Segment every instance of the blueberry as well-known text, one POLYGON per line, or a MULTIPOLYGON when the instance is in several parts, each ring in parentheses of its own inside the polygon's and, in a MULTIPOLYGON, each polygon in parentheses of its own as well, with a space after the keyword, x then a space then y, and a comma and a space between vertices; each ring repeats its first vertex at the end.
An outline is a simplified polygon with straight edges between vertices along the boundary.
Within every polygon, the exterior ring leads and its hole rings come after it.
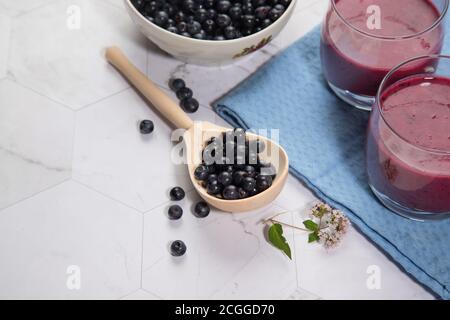
POLYGON ((196 21, 191 21, 193 22, 188 23, 188 32, 192 35, 198 34, 201 30, 201 25, 200 23, 196 21))
POLYGON ((256 180, 253 178, 249 177, 245 177, 242 181, 242 188, 248 192, 252 191, 256 186, 256 180))
POLYGON ((206 32, 203 30, 199 30, 201 31, 193 35, 193 38, 200 40, 205 40, 206 38, 206 32))
POLYGON ((245 190, 242 188, 238 188, 238 190, 239 198, 242 199, 247 198, 249 195, 249 193, 245 190))
POLYGON ((182 88, 184 88, 186 85, 184 80, 177 78, 173 79, 172 78, 169 82, 169 85, 172 90, 176 92, 182 88))
POLYGON ((219 183, 223 185, 223 186, 227 186, 231 184, 233 180, 232 174, 230 172, 226 171, 223 171, 225 172, 221 172, 218 176, 218 179, 219 183))
POLYGON ((243 180, 246 176, 246 172, 244 171, 238 170, 240 171, 235 171, 233 174, 233 184, 237 185, 235 186, 240 186, 243 181, 243 180))
POLYGON ((210 212, 210 208, 206 202, 202 201, 200 201, 195 205, 194 212, 197 218, 204 218, 208 216, 210 212))
POLYGON ((177 11, 173 17, 174 21, 178 23, 179 23, 185 20, 186 19, 186 15, 182 11, 178 11, 178 13, 177 11))
MULTIPOLYGON (((183 33, 187 33, 187 23, 182 21, 183 22, 179 22, 177 26, 178 31, 183 34, 183 33)), ((188 36, 190 36, 189 33, 188 36)))
POLYGON ((285 7, 281 4, 277 4, 274 6, 274 10, 275 9, 279 11, 283 12, 285 11, 285 7))
POLYGON ((211 19, 214 20, 216 18, 217 14, 216 10, 212 9, 207 9, 207 19, 211 19))
POLYGON ((227 0, 219 0, 216 7, 218 12, 222 13, 226 13, 231 7, 231 2, 227 0))
POLYGON ((242 17, 242 25, 247 28, 253 28, 255 24, 256 20, 254 15, 251 15, 247 14, 242 17))
POLYGON ((203 165, 201 165, 197 167, 194 172, 194 175, 197 180, 206 180, 209 174, 207 166, 203 165))
POLYGON ((255 11, 255 15, 257 19, 264 20, 268 15, 271 9, 271 7, 267 6, 260 6, 262 7, 258 7, 255 11))
POLYGON ((184 10, 189 13, 194 13, 195 9, 197 6, 193 0, 183 0, 183 1, 182 5, 184 10))
MULTIPOLYGON (((213 173, 210 173, 206 181, 209 182, 207 183, 214 181, 215 179, 216 181, 218 177, 217 174, 213 173)), ((212 167, 214 168, 214 166, 209 166, 212 167)))
POLYGON ((179 201, 183 199, 185 196, 185 191, 180 187, 173 187, 170 192, 170 196, 171 200, 175 201, 179 201))
POLYGON ((169 219, 173 220, 177 220, 181 218, 183 214, 183 209, 178 205, 173 205, 169 207, 168 212, 169 219))
POLYGON ((170 251, 171 255, 177 257, 182 256, 186 253, 187 249, 187 248, 184 242, 180 240, 173 241, 170 247, 170 251))
POLYGON ((190 33, 186 32, 182 32, 179 34, 185 37, 191 38, 191 37, 190 33))
POLYGON ((234 200, 239 199, 239 193, 237 187, 233 185, 228 185, 230 186, 225 187, 222 194, 223 194, 224 199, 229 200, 234 200))
POLYGON ((224 34, 227 40, 228 38, 229 40, 237 38, 237 34, 236 29, 234 26, 230 25, 224 28, 224 34))
POLYGON ((259 192, 263 191, 269 188, 272 184, 272 177, 267 175, 259 175, 256 179, 256 187, 259 192))
POLYGON ((173 27, 177 26, 176 25, 176 23, 173 19, 169 18, 167 23, 166 28, 173 27))
POLYGON ((207 17, 207 13, 206 9, 200 8, 195 12, 194 16, 197 22, 202 23, 209 17, 207 17))
POLYGON ((172 33, 178 34, 178 30, 177 28, 173 26, 169 26, 167 29, 167 31, 168 31, 172 33))
POLYGON ((239 6, 234 5, 233 8, 232 6, 228 12, 228 14, 232 20, 237 20, 241 19, 242 13, 242 8, 239 6))
POLYGON ((222 41, 226 40, 224 36, 219 34, 219 35, 214 36, 213 40, 214 39, 216 41, 222 41))
POLYGON ((162 27, 166 26, 169 18, 168 14, 164 11, 160 11, 156 13, 154 19, 155 17, 155 24, 156 24, 161 27, 162 27))
POLYGON ((141 134, 148 134, 152 133, 154 129, 154 125, 152 121, 150 120, 145 120, 141 121, 139 126, 141 134))
POLYGON ((207 19, 203 24, 203 29, 208 33, 212 33, 214 31, 215 27, 215 22, 211 19, 207 19))
POLYGON ((231 19, 228 15, 224 14, 219 14, 216 19, 216 22, 219 27, 224 28, 231 24, 231 19))
POLYGON ((187 87, 184 87, 180 89, 176 92, 176 94, 179 100, 188 99, 188 98, 192 98, 193 94, 192 90, 191 89, 187 87))
POLYGON ((181 100, 180 104, 184 111, 188 113, 193 113, 197 111, 199 107, 199 103, 196 99, 192 98, 188 98, 181 100))
POLYGON ((255 177, 256 173, 256 171, 254 167, 250 165, 246 165, 244 168, 245 173, 246 171, 247 176, 251 177, 255 177))
POLYGON ((219 183, 218 180, 212 180, 208 182, 206 187, 207 191, 208 194, 212 194, 213 195, 221 193, 222 189, 222 187, 219 183))
POLYGON ((268 16, 271 21, 275 21, 280 18, 283 12, 284 11, 281 11, 277 9, 273 8, 269 13, 269 15, 268 16))

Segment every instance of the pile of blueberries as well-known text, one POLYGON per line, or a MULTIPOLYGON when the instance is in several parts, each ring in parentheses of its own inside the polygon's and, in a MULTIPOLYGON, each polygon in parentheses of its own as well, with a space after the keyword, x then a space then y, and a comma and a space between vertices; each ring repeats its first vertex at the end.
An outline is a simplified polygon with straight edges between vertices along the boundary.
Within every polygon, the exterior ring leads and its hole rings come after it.
POLYGON ((272 164, 264 162, 260 159, 259 154, 265 150, 265 145, 263 141, 259 140, 249 140, 244 129, 238 128, 225 132, 219 137, 214 137, 209 140, 203 151, 203 163, 196 168, 194 174, 196 179, 200 181, 207 191, 207 193, 226 200, 234 200, 248 198, 260 193, 271 187, 273 181, 276 175, 276 171, 272 164))
POLYGON ((258 32, 266 28, 281 17, 290 4, 292 0, 132 0, 133 5, 144 17, 153 23, 171 32, 187 37, 203 40, 227 40, 241 38, 258 32))

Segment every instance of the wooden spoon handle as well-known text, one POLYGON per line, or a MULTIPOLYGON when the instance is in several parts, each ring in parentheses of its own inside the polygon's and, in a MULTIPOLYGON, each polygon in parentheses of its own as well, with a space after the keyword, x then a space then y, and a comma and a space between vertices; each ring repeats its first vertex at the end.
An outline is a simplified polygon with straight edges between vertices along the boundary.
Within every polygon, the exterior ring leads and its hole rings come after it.
POLYGON ((154 83, 149 79, 131 63, 118 47, 111 47, 106 49, 106 59, 122 73, 154 106, 158 111, 178 128, 189 129, 194 123, 179 106, 169 97, 154 83))

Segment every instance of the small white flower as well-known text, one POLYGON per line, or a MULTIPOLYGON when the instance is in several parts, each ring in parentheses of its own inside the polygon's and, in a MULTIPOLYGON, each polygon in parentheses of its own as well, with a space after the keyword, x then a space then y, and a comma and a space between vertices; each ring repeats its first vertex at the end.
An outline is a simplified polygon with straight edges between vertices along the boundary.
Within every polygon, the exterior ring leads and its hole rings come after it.
POLYGON ((332 208, 328 205, 321 203, 319 203, 312 208, 311 215, 316 218, 318 218, 320 222, 319 241, 326 249, 330 249, 334 248, 338 246, 349 229, 350 223, 349 219, 341 211, 332 208))

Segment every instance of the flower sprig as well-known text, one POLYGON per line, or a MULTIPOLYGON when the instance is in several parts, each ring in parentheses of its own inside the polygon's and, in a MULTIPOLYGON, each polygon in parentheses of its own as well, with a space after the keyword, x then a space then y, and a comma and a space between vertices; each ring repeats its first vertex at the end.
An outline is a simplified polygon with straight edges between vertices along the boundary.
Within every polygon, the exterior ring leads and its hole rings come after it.
POLYGON ((341 243, 351 224, 349 220, 343 212, 324 203, 318 203, 311 208, 309 212, 310 219, 303 221, 303 227, 293 225, 277 220, 278 217, 289 212, 279 213, 265 220, 264 223, 270 225, 268 236, 269 242, 277 248, 281 250, 291 259, 291 250, 286 240, 283 235, 283 226, 304 232, 308 232, 308 242, 311 243, 317 242, 321 244, 327 249, 335 248, 341 243))

